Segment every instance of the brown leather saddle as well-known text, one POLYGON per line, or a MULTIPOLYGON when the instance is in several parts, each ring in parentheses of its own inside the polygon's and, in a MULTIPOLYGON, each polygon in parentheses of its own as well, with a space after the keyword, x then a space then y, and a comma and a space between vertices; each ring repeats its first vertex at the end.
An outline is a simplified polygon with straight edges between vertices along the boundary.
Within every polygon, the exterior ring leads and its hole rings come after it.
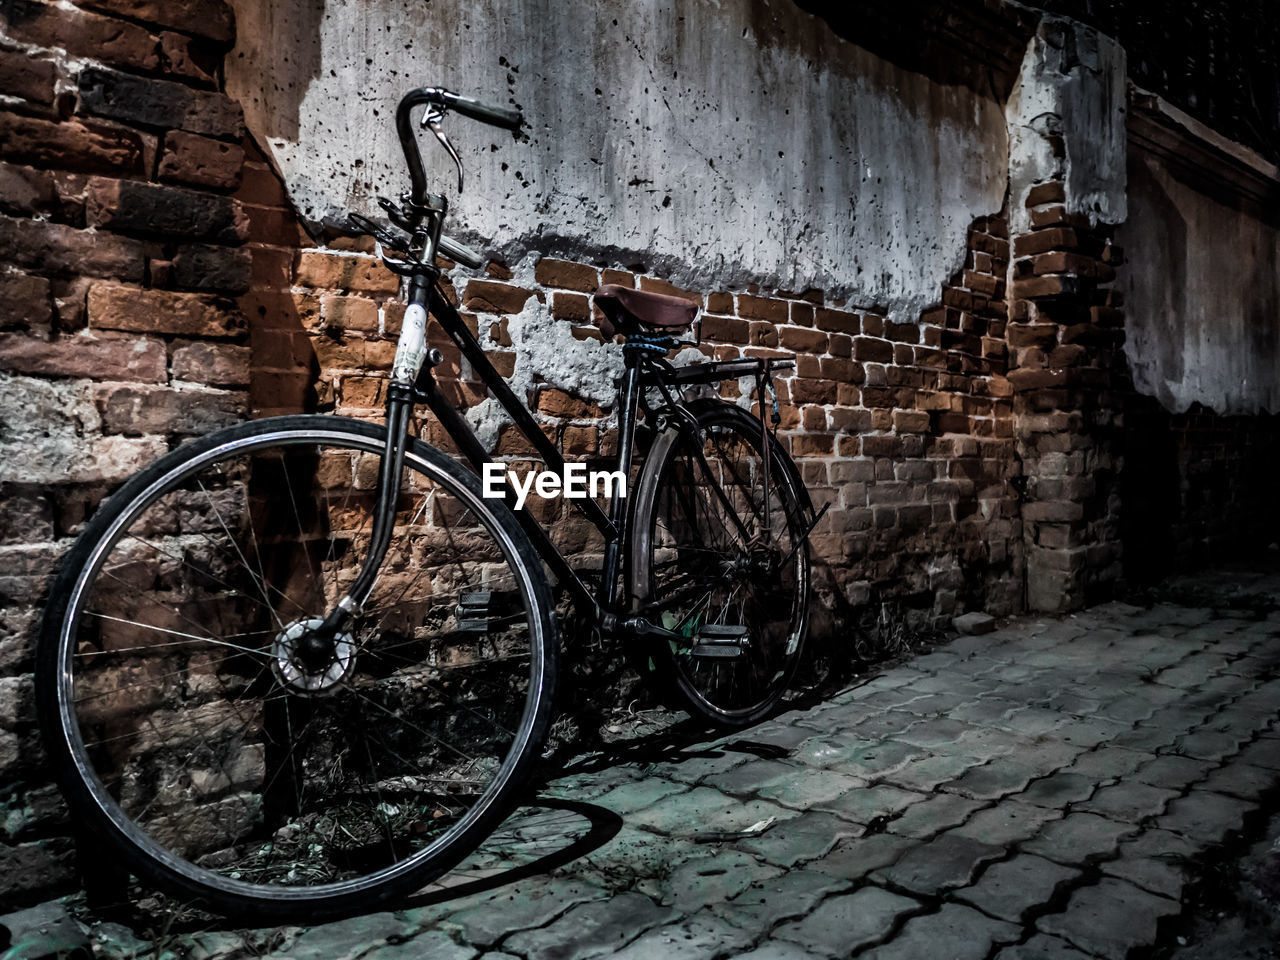
POLYGON ((618 333, 626 334, 639 331, 643 327, 672 330, 691 325, 699 309, 697 305, 681 298, 615 285, 603 285, 596 291, 595 302, 604 314, 603 318, 597 318, 595 322, 605 337, 611 337, 618 333))

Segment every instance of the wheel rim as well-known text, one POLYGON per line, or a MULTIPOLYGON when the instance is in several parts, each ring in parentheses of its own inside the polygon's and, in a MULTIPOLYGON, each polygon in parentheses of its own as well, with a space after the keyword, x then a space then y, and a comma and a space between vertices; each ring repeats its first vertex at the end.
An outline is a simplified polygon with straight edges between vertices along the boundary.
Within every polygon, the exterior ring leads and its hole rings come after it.
POLYGON ((258 901, 335 898, 401 879, 443 856, 491 810, 530 742, 544 676, 542 625, 531 603, 532 585, 512 543, 475 494, 411 451, 392 546, 377 585, 351 632, 333 645, 332 664, 316 663, 291 678, 290 631, 322 615, 355 571, 368 530, 379 440, 352 433, 295 430, 229 441, 166 471, 113 520, 75 582, 59 636, 58 708, 67 749, 94 804, 128 840, 162 868, 203 888, 258 901), (482 587, 491 594, 482 612, 458 602, 482 587), (269 509, 269 496, 283 479, 288 496, 269 509))
POLYGON ((726 505, 716 496, 686 442, 677 440, 657 482, 649 539, 650 572, 647 609, 655 610, 664 627, 682 636, 671 651, 679 682, 709 712, 731 722, 759 714, 779 698, 794 668, 805 630, 808 567, 799 503, 784 464, 775 455, 771 463, 770 523, 766 532, 761 511, 763 482, 757 423, 745 427, 734 417, 710 416, 699 422, 704 456, 743 523, 742 530, 728 517, 726 505), (703 624, 746 627, 746 651, 733 659, 693 656, 693 645, 703 624))

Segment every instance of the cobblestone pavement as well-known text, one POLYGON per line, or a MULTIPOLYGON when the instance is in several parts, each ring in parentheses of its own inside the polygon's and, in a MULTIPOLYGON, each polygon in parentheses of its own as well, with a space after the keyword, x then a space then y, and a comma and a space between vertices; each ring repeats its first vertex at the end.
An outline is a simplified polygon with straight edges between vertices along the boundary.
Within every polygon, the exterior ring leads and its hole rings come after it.
POLYGON ((188 941, 199 957, 241 956, 246 942, 274 957, 389 960, 393 958, 587 960, 591 957, 784 960, 823 957, 1037 960, 1124 956, 1168 939, 1196 861, 1252 822, 1280 779, 1280 617, 1166 604, 1145 608, 1114 603, 1063 619, 1025 619, 986 636, 961 638, 805 710, 788 713, 748 731, 670 750, 658 759, 586 763, 544 787, 540 804, 523 809, 449 881, 455 886, 428 892, 398 910, 307 929, 204 933, 188 941))

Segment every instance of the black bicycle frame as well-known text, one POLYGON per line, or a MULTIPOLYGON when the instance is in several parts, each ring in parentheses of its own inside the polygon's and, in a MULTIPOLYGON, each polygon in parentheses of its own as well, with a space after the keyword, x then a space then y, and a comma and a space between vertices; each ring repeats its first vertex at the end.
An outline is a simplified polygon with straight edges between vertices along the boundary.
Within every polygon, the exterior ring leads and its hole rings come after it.
MULTIPOLYGON (((626 497, 614 495, 607 515, 592 498, 571 504, 595 526, 605 542, 600 597, 592 592, 528 510, 513 510, 514 515, 558 581, 570 591, 576 606, 593 614, 595 622, 611 627, 625 611, 625 586, 620 581, 622 547, 626 543, 630 513, 626 497)), ((702 364, 689 368, 675 368, 656 358, 666 353, 666 348, 634 349, 630 343, 624 349, 625 368, 618 385, 618 445, 616 468, 630 485, 635 449, 636 425, 642 387, 656 386, 665 398, 667 409, 679 415, 682 409, 670 392, 671 387, 715 382, 747 375, 771 374, 772 364, 755 358, 702 364)), ((436 283, 427 290, 424 284, 411 291, 435 318, 549 469, 563 471, 567 461, 498 371, 492 365, 478 341, 436 283)), ((479 474, 491 457, 469 422, 440 390, 430 365, 425 364, 414 387, 418 399, 422 399, 479 474)), ((735 510, 728 513, 739 523, 735 510)))
MULTIPOLYGON (((599 602, 527 508, 512 512, 557 580, 572 592, 574 604, 594 612, 597 622, 605 612, 617 614, 621 606, 617 573, 621 547, 626 538, 627 514, 626 498, 613 497, 607 516, 593 498, 573 504, 604 537, 603 604, 599 602)), ((542 431, 533 415, 485 356, 484 350, 437 285, 432 286, 425 306, 461 351, 463 356, 551 471, 562 471, 567 461, 542 431)), ((424 366, 417 379, 416 391, 478 473, 491 458, 470 424, 441 391, 430 366, 424 366)), ((636 366, 629 361, 623 380, 618 411, 618 471, 630 478, 639 381, 636 377, 636 366)))

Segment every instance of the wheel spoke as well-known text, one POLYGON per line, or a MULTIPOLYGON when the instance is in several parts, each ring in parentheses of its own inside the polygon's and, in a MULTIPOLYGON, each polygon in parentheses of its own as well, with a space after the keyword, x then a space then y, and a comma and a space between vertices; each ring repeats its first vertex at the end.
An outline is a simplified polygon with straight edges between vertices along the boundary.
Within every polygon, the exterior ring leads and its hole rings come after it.
POLYGON ((541 568, 526 569, 512 540, 521 534, 471 495, 456 468, 410 451, 393 539, 364 610, 319 646, 308 638, 365 556, 374 505, 361 483, 386 441, 364 425, 318 416, 292 434, 270 433, 272 420, 229 429, 225 443, 152 468, 146 503, 112 503, 112 518, 93 520, 73 554, 82 557, 75 603, 68 606, 58 634, 67 675, 41 667, 41 683, 63 684, 70 708, 57 722, 79 726, 65 750, 114 825, 108 839, 177 870, 215 906, 236 893, 274 904, 305 903, 352 882, 353 898, 370 897, 402 875, 406 860, 425 872, 459 840, 455 828, 482 798, 516 789, 527 763, 517 763, 516 750, 538 752, 545 719, 553 624, 525 585, 543 581, 541 568), (457 630, 453 614, 463 591, 489 590, 495 600, 481 633, 457 630))

